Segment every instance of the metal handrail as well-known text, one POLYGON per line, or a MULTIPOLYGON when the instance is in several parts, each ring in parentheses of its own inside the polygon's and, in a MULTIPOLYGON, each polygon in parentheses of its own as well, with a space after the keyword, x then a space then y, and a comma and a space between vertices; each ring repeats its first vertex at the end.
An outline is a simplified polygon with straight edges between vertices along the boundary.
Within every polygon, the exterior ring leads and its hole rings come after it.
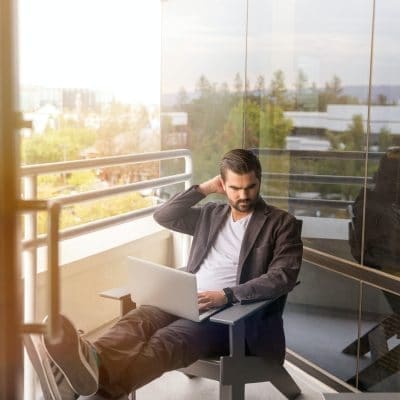
MULTIPOLYGON (((121 156, 116 156, 93 159, 25 166, 21 167, 21 175, 33 179, 38 175, 69 171, 73 170, 94 168, 127 164, 140 163, 154 161, 159 161, 171 159, 184 158, 185 162, 185 172, 165 177, 122 185, 70 195, 60 196, 54 199, 62 206, 68 205, 134 191, 138 191, 146 189, 166 186, 181 183, 190 184, 192 176, 192 163, 190 150, 184 149, 173 150, 139 154, 133 154, 121 156)), ((60 239, 62 240, 98 230, 107 227, 151 214, 154 212, 155 207, 148 207, 141 210, 136 210, 122 215, 110 217, 80 225, 60 232, 60 239)), ((46 235, 41 235, 31 239, 22 241, 23 249, 31 249, 44 244, 46 240, 46 235)))
POLYGON ((51 163, 30 165, 21 167, 21 176, 28 176, 76 170, 118 165, 134 163, 139 163, 155 161, 159 161, 184 157, 188 168, 192 171, 191 156, 191 152, 187 149, 178 149, 174 150, 144 153, 140 153, 118 156, 114 156, 90 159, 69 161, 51 163))

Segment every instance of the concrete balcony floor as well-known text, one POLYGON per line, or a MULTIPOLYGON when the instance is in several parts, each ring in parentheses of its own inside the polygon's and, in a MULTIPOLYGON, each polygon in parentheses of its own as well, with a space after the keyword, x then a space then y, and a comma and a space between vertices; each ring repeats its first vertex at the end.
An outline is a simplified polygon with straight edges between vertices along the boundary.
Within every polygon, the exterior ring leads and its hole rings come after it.
MULTIPOLYGON (((165 374, 156 380, 144 386, 136 392, 136 396, 137 400, 174 400, 178 399, 183 400, 218 400, 218 382, 203 378, 189 378, 176 370, 165 374)), ((318 381, 302 371, 290 363, 285 364, 288 371, 302 390, 302 394, 298 398, 298 400, 319 400, 323 399, 322 393, 334 393, 334 390, 318 381)), ((263 383, 247 384, 245 390, 246 400, 285 400, 286 398, 269 383, 265 382, 263 383)))

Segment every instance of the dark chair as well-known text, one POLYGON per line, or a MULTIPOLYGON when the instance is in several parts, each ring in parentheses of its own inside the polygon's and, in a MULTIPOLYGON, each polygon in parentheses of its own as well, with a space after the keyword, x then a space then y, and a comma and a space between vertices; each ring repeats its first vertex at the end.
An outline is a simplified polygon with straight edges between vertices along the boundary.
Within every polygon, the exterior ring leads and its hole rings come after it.
MULTIPOLYGON (((235 305, 218 313, 209 319, 214 322, 229 325, 230 354, 227 356, 222 356, 218 359, 201 359, 181 371, 190 376, 200 376, 219 381, 220 383, 220 392, 219 396, 220 400, 241 400, 245 398, 245 383, 252 383, 269 381, 283 394, 289 399, 295 399, 300 393, 300 389, 283 366, 261 357, 246 355, 245 348, 245 320, 253 314, 261 309, 269 306, 274 301, 270 300, 263 301, 244 305, 235 305)), ((282 304, 282 311, 287 297, 286 295, 276 300, 282 304)))
MULTIPOLYGON (((269 381, 283 394, 290 400, 294 399, 302 392, 283 366, 260 357, 245 355, 245 320, 256 312, 270 305, 275 302, 279 302, 282 310, 285 305, 287 294, 275 300, 268 300, 242 305, 238 304, 223 310, 210 317, 210 321, 229 325, 230 355, 222 356, 218 359, 201 359, 186 368, 179 370, 190 377, 198 376, 220 381, 220 400, 244 400, 245 383, 265 382, 269 381)), ((128 311, 134 307, 129 291, 119 288, 100 293, 103 297, 120 300, 121 310, 128 311)), ((135 398, 134 392, 131 399, 135 398)))

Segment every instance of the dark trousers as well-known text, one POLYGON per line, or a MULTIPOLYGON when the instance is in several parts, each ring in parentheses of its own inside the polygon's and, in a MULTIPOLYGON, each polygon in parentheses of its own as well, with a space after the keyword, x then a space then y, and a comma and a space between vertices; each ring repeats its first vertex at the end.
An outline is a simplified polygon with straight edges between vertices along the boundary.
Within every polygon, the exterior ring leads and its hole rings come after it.
POLYGON ((200 358, 216 355, 229 354, 229 334, 226 326, 205 321, 200 323, 178 318, 155 307, 143 306, 128 313, 117 322, 108 332, 93 343, 99 355, 100 367, 100 390, 114 396, 130 392, 160 376, 165 372, 187 366, 200 358))

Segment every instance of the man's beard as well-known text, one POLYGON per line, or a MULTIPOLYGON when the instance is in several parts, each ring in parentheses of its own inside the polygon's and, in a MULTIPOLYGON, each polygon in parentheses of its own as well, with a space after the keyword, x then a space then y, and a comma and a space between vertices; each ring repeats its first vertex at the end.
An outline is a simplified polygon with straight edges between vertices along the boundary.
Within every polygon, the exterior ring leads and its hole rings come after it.
POLYGON ((258 196, 257 198, 253 199, 245 199, 239 200, 235 202, 229 202, 232 207, 236 210, 240 212, 249 212, 253 210, 257 201, 258 196))

